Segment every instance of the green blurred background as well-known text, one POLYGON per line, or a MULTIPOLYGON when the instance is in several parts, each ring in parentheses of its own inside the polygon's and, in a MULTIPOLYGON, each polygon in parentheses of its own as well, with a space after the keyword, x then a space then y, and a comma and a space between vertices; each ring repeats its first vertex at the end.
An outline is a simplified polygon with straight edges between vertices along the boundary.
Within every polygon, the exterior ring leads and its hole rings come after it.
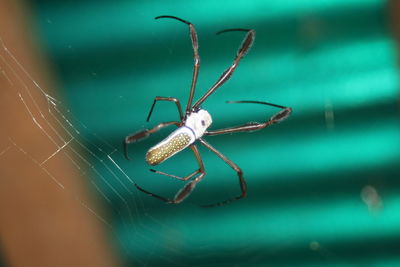
MULTIPOLYGON (((395 43, 391 35, 386 1, 374 0, 256 1, 240 0, 227 2, 206 0, 200 1, 59 1, 37 0, 31 2, 44 49, 59 80, 66 109, 70 109, 80 130, 80 137, 90 150, 81 152, 94 168, 87 178, 94 182, 98 199, 108 211, 108 220, 113 226, 112 237, 127 265, 174 266, 182 265, 237 266, 251 265, 314 266, 356 265, 369 266, 400 266, 400 164, 399 83, 395 43), (122 141, 126 135, 157 123, 177 118, 176 107, 170 103, 158 103, 150 123, 144 123, 154 96, 174 96, 186 104, 192 75, 193 54, 186 24, 172 20, 153 20, 157 15, 174 15, 192 22, 196 27, 199 37, 201 65, 196 97, 200 97, 230 64, 243 37, 243 33, 232 33, 216 36, 215 32, 228 28, 254 28, 257 32, 256 41, 230 80, 204 103, 203 107, 213 115, 213 129, 254 121, 263 121, 276 112, 276 108, 245 104, 225 104, 225 100, 261 100, 292 107, 294 113, 288 120, 261 131, 205 138, 209 142, 241 167, 248 184, 248 198, 221 207, 205 209, 198 206, 227 199, 239 193, 236 174, 212 153, 200 147, 208 175, 183 204, 171 206, 141 193, 132 186, 129 178, 150 191, 172 197, 182 182, 148 172, 143 156, 147 149, 167 134, 172 128, 130 147, 134 161, 126 161, 122 156, 122 141), (113 171, 110 157, 122 169, 113 171)), ((197 167, 191 151, 185 151, 156 168, 177 175, 185 175, 197 167)))

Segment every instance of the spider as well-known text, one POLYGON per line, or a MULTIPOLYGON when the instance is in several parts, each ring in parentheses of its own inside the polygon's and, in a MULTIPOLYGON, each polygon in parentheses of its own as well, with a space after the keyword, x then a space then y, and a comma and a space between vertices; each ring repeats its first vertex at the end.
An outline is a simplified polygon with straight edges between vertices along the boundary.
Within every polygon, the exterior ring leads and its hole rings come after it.
POLYGON ((135 183, 135 186, 141 191, 149 195, 171 204, 176 204, 182 202, 185 198, 189 196, 198 183, 203 179, 206 173, 203 162, 198 149, 196 143, 200 143, 214 153, 234 170, 237 174, 239 181, 241 191, 240 195, 215 204, 203 205, 207 207, 223 205, 247 196, 247 188, 243 173, 239 166, 225 156, 205 140, 202 136, 210 136, 222 134, 241 132, 249 132, 262 129, 286 119, 291 113, 291 108, 266 102, 256 101, 229 101, 226 103, 250 103, 268 105, 282 109, 263 123, 251 122, 239 126, 209 131, 207 130, 212 123, 211 115, 205 110, 201 108, 201 104, 213 93, 230 78, 241 60, 250 48, 255 38, 255 30, 238 28, 219 31, 217 34, 232 31, 243 31, 247 33, 239 49, 233 62, 222 74, 214 84, 202 97, 192 104, 200 66, 200 59, 198 51, 198 40, 196 31, 193 24, 175 16, 164 15, 158 16, 154 19, 167 18, 174 19, 189 25, 189 32, 194 53, 194 65, 191 86, 185 114, 183 114, 180 102, 177 98, 156 96, 154 100, 147 117, 147 122, 149 121, 154 108, 158 101, 167 101, 175 103, 179 113, 180 121, 163 122, 150 129, 146 129, 126 137, 123 143, 125 156, 128 160, 128 145, 138 141, 158 131, 163 128, 173 125, 179 127, 163 140, 148 150, 145 159, 148 164, 152 166, 158 165, 174 155, 188 147, 191 149, 198 164, 199 168, 186 176, 180 177, 152 169, 149 171, 188 182, 176 193, 172 199, 152 193, 144 189, 135 183))

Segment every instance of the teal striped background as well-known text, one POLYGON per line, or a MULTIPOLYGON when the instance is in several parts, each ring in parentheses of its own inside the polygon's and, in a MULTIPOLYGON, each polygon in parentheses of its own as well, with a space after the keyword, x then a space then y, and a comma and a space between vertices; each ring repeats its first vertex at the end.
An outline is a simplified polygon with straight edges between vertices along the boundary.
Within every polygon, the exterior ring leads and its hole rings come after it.
MULTIPOLYGON (((108 220, 112 225, 111 235, 127 265, 174 266, 180 265, 237 266, 396 266, 400 265, 400 199, 399 192, 400 164, 399 84, 395 45, 390 33, 386 2, 381 0, 249 1, 242 0, 230 1, 55 1, 37 0, 32 2, 44 49, 60 82, 65 104, 83 125, 81 137, 94 154, 82 152, 94 167, 91 177, 98 188, 96 192, 109 214, 108 220), (243 169, 250 193, 246 199, 219 208, 203 209, 197 205, 217 202, 238 194, 239 190, 235 173, 212 153, 201 147, 200 151, 204 159, 207 175, 188 199, 180 205, 170 206, 137 191, 123 174, 104 166, 108 153, 129 177, 148 190, 171 197, 182 183, 150 173, 143 159, 145 151, 167 133, 169 129, 131 147, 133 161, 126 161, 122 156, 122 139, 129 134, 160 122, 178 118, 175 105, 161 102, 156 108, 151 123, 144 123, 154 96, 174 96, 186 104, 191 78, 193 59, 187 26, 177 21, 152 19, 159 15, 174 15, 193 22, 199 34, 201 65, 196 97, 200 97, 230 64, 243 37, 243 33, 228 33, 216 36, 218 30, 238 27, 255 29, 257 34, 255 43, 230 80, 204 103, 203 107, 213 115, 213 129, 254 121, 263 121, 276 112, 276 108, 246 104, 225 104, 225 100, 261 100, 292 107, 293 115, 282 123, 258 132, 210 137, 208 141, 243 169), (361 192, 370 192, 367 199, 361 192)), ((188 150, 156 168, 177 175, 184 175, 196 169, 195 160, 188 150)))

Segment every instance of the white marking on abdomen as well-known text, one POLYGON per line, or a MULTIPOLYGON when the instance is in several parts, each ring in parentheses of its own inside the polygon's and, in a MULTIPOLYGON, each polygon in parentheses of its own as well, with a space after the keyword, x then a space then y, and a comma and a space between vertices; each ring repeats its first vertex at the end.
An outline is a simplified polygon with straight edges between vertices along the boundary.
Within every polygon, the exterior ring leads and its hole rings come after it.
POLYGON ((195 141, 195 136, 193 132, 190 128, 184 126, 179 128, 173 132, 161 142, 149 149, 146 155, 146 162, 151 165, 157 165, 181 151, 190 145, 195 141))

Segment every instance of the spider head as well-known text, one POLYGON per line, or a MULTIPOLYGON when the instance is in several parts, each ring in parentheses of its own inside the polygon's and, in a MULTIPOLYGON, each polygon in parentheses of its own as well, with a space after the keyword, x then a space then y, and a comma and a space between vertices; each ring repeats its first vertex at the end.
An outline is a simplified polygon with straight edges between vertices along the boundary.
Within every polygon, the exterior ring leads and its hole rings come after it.
POLYGON ((211 115, 205 110, 203 109, 199 109, 199 110, 190 114, 187 118, 185 125, 190 128, 192 129, 196 136, 196 138, 200 138, 204 133, 209 126, 211 125, 212 121, 211 115))

